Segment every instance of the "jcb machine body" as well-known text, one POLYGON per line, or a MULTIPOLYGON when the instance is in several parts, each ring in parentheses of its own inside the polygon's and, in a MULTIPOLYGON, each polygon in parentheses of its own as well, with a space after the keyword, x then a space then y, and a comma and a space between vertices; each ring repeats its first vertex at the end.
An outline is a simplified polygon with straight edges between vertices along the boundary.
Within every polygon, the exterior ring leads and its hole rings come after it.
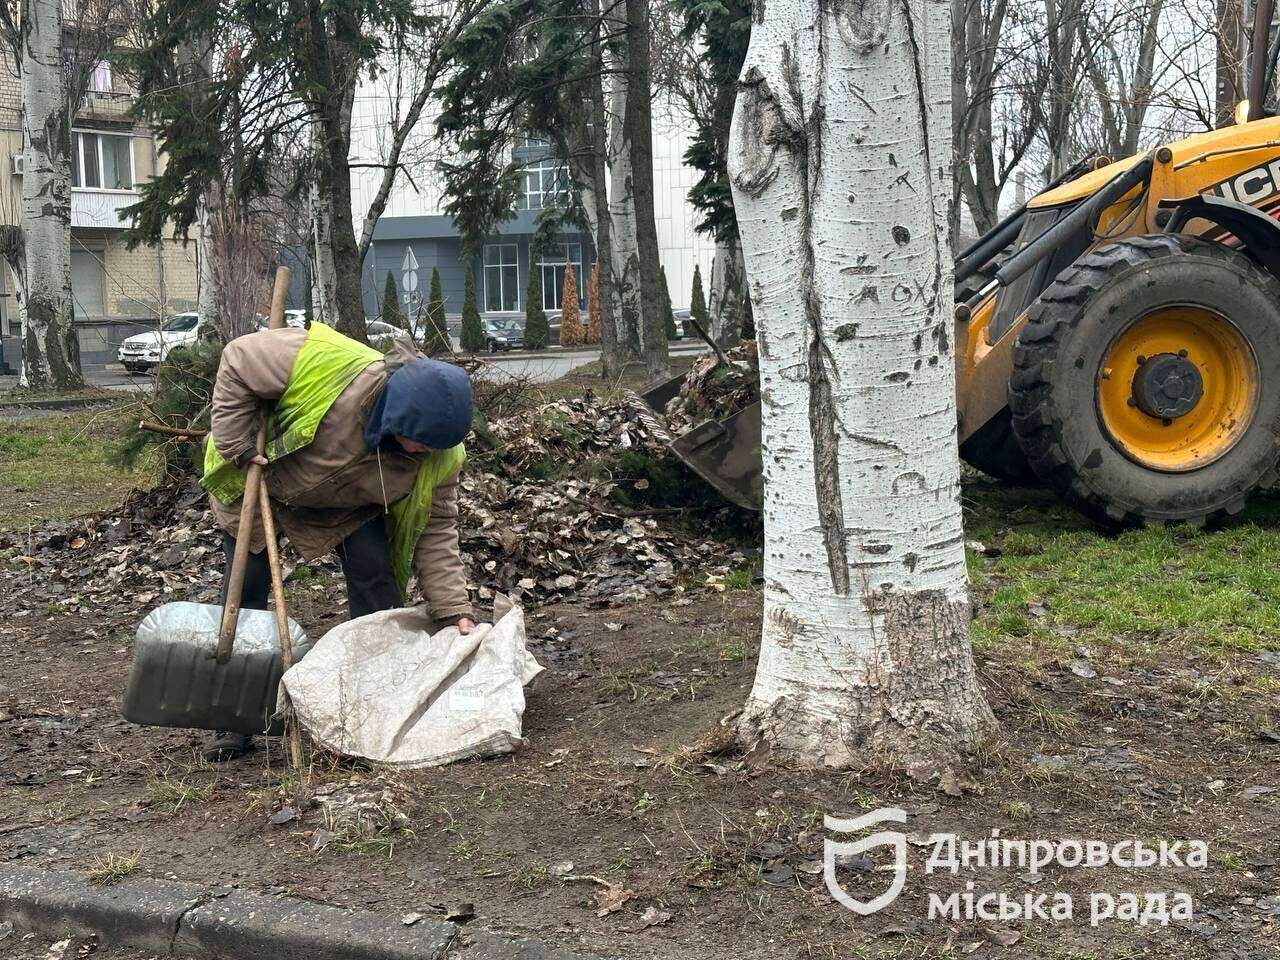
MULTIPOLYGON (((1042 482, 1103 524, 1203 522, 1240 512, 1251 494, 1280 479, 1280 221, 1280 119, 1262 116, 1278 51, 1267 47, 1274 0, 1259 0, 1255 22, 1248 122, 1193 136, 1114 163, 1084 161, 972 244, 956 261, 956 357, 960 452, 966 461, 992 476, 1017 482, 1042 482)), ((673 449, 737 503, 759 506, 760 452, 742 432, 741 416, 721 424, 704 424, 672 443, 673 449), (723 457, 724 445, 743 447, 723 457)), ((649 399, 661 410, 665 395, 649 399)))
POLYGON ((1272 214, 1280 212, 1280 120, 1272 117, 1200 134, 1083 174, 1041 194, 967 251, 957 263, 957 392, 961 454, 969 463, 994 476, 1017 481, 1039 479, 1102 523, 1199 522, 1240 511, 1252 491, 1274 484, 1280 459, 1280 225, 1272 214))

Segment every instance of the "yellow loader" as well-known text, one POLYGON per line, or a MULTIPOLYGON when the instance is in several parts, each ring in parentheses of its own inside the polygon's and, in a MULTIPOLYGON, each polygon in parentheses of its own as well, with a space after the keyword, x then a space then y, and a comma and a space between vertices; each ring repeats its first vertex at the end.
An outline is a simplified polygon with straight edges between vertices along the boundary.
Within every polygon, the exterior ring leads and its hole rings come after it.
POLYGON ((957 259, 957 393, 961 455, 975 467, 999 478, 1023 482, 1038 479, 1104 525, 1209 521, 1239 512, 1254 491, 1274 485, 1280 475, 1280 222, 1280 118, 1261 116, 1275 57, 1267 42, 1274 0, 1257 3, 1247 121, 1104 165, 1088 161, 1005 219, 957 259))
MULTIPOLYGON (((1280 46, 1268 44, 1274 0, 1258 0, 1253 31, 1251 84, 1246 116, 1236 125, 1192 136, 1116 162, 1084 160, 970 246, 956 260, 956 353, 960 454, 969 464, 1001 480, 1044 483, 1104 526, 1212 521, 1241 511, 1251 494, 1280 480, 1280 124, 1280 118, 1262 116, 1280 46)), ((674 451, 729 499, 758 510, 762 492, 758 403, 723 421, 702 423, 671 442, 674 451)), ((679 378, 646 391, 644 401, 661 412, 679 387, 679 378)))

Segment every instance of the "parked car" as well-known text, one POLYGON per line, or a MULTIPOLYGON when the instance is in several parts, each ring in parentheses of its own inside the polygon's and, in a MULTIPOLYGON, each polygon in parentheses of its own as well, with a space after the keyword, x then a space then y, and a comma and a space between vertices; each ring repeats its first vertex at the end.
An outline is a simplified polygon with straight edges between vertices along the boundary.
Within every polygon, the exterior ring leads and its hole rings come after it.
POLYGON ((482 322, 485 336, 485 347, 488 352, 492 353, 523 349, 524 345, 524 336, 523 329, 517 321, 511 318, 483 318, 482 322))
POLYGON ((675 309, 672 311, 674 323, 676 333, 674 339, 682 339, 686 336, 696 334, 689 320, 691 313, 690 309, 675 309))
POLYGON ((157 329, 129 337, 122 342, 118 351, 118 360, 128 372, 147 372, 162 363, 174 348, 195 344, 204 336, 213 335, 214 331, 200 327, 198 314, 192 311, 173 315, 157 329))
MULTIPOLYGON (((284 314, 284 323, 286 327, 302 329, 307 328, 306 313, 305 309, 285 309, 284 314)), ((257 326, 259 331, 269 329, 269 316, 257 313, 256 318, 257 326)))
POLYGON ((409 332, 404 329, 380 320, 367 320, 366 325, 366 331, 369 344, 384 353, 390 350, 395 340, 409 336, 409 332))

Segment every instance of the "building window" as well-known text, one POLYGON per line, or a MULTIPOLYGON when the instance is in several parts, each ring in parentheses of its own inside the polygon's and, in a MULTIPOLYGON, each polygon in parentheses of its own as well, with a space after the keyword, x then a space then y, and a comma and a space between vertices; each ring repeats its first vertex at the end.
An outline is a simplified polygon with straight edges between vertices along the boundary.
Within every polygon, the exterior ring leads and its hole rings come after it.
POLYGON ((134 185, 132 138, 128 136, 83 132, 74 132, 72 155, 72 186, 78 188, 110 190, 132 190, 134 185))
POLYGON ((77 319, 88 317, 100 317, 105 315, 105 274, 102 251, 84 250, 71 250, 71 273, 74 310, 77 319))
POLYGON ((519 309, 519 292, 518 249, 516 244, 491 244, 484 247, 485 310, 493 312, 506 311, 515 311, 519 309))
POLYGON ((519 209, 534 210, 566 205, 569 198, 569 185, 567 169, 564 165, 553 159, 547 158, 527 167, 522 171, 524 178, 524 193, 519 209))
POLYGON ((541 254, 539 261, 541 276, 543 307, 549 310, 559 310, 562 306, 561 300, 566 269, 569 264, 573 264, 580 305, 582 305, 585 286, 582 280, 582 264, 581 245, 577 243, 556 244, 541 254))

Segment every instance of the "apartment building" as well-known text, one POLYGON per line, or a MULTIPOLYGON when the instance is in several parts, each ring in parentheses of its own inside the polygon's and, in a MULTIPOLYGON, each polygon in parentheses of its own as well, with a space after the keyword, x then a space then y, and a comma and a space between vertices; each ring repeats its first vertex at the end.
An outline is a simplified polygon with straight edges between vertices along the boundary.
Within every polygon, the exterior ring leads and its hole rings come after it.
MULTIPOLYGON (((119 211, 137 200, 137 186, 156 173, 160 160, 150 128, 129 116, 133 100, 129 87, 106 60, 93 69, 87 96, 73 123, 73 160, 71 262, 77 333, 83 368, 90 370, 115 361, 116 348, 124 338, 155 325, 160 318, 195 307, 197 274, 195 245, 169 240, 158 246, 127 250, 121 239, 123 227, 119 211)), ((4 68, 0 72, 0 221, 6 224, 17 224, 21 205, 22 162, 21 81, 6 47, 4 68)), ((0 271, 0 343, 5 363, 15 369, 20 361, 21 327, 13 292, 13 278, 6 264, 0 271)))
MULTIPOLYGON (((439 268, 448 314, 455 318, 461 311, 466 268, 472 268, 480 310, 487 315, 524 315, 530 271, 539 271, 544 309, 559 310, 565 267, 571 263, 578 278, 579 300, 585 306, 587 279, 594 264, 594 245, 588 232, 564 223, 550 250, 531 255, 530 243, 540 211, 555 204, 568 186, 567 170, 551 157, 549 143, 531 135, 515 145, 514 157, 523 169, 523 191, 514 218, 496 227, 474 258, 463 258, 460 236, 450 217, 442 213, 444 199, 432 152, 436 148, 433 117, 425 116, 406 154, 414 157, 409 178, 401 175, 375 228, 364 268, 363 285, 365 313, 375 316, 380 310, 388 272, 395 279, 404 310, 411 312, 428 297, 432 268, 439 268)), ((661 258, 667 276, 672 304, 677 308, 689 305, 695 264, 706 280, 715 248, 710 239, 695 232, 696 213, 687 201, 687 192, 699 175, 682 160, 695 131, 692 122, 661 98, 654 105, 654 145, 655 215, 661 258)), ((362 221, 381 178, 382 149, 394 95, 372 82, 361 87, 355 103, 352 142, 353 205, 356 223, 362 221)))

